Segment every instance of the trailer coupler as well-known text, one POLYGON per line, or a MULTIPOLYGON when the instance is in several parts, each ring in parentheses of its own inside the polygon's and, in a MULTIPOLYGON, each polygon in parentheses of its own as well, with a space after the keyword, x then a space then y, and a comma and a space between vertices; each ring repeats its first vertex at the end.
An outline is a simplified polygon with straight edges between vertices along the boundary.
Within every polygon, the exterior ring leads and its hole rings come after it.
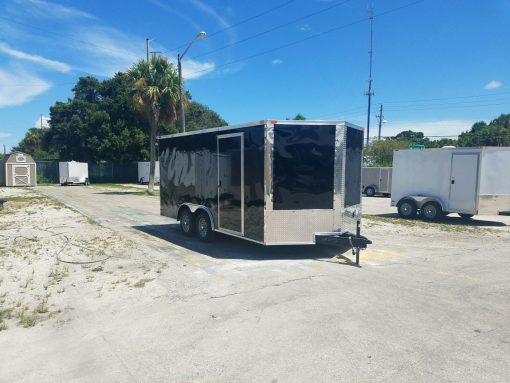
POLYGON ((318 244, 332 245, 343 246, 350 246, 353 254, 356 258, 356 265, 359 265, 359 257, 361 249, 366 249, 368 244, 372 244, 372 241, 365 237, 359 234, 357 235, 347 232, 342 233, 317 233, 315 236, 315 243, 318 244))

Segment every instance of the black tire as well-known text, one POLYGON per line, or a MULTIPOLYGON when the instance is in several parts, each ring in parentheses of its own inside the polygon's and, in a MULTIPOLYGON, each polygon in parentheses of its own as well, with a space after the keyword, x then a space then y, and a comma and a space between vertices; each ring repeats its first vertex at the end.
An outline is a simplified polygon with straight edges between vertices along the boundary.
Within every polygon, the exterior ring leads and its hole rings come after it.
POLYGON ((404 199, 399 202, 397 206, 398 210, 398 213, 400 217, 406 219, 410 219, 415 218, 417 212, 417 208, 416 204, 413 200, 409 199, 404 199))
POLYGON ((375 194, 375 189, 372 187, 370 186, 365 189, 365 193, 367 197, 373 197, 375 194))
POLYGON ((458 214, 463 220, 467 220, 471 219, 474 215, 475 214, 459 213, 458 214))
POLYGON ((180 219, 180 227, 183 234, 187 236, 193 236, 195 232, 195 216, 191 212, 190 210, 186 208, 181 214, 180 219))
POLYGON ((443 216, 443 212, 441 207, 437 202, 429 201, 431 202, 427 202, 422 206, 421 211, 421 218, 427 221, 435 221, 441 219, 443 216))
POLYGON ((200 212, 197 217, 196 222, 196 231, 197 235, 200 240, 205 242, 210 240, 212 238, 213 232, 211 225, 211 223, 209 217, 206 213, 202 212, 200 212))

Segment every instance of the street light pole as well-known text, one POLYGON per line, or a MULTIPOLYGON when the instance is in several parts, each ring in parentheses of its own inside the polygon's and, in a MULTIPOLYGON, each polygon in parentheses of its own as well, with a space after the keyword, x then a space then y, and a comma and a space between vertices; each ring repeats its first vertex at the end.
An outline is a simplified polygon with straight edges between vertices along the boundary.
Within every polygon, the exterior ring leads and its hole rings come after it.
POLYGON ((198 40, 205 38, 207 32, 200 32, 189 44, 183 53, 178 53, 177 59, 178 61, 178 65, 179 87, 180 98, 179 105, 180 103, 181 123, 181 132, 185 132, 185 120, 184 101, 183 103, 184 97, 184 88, 182 76, 182 60, 190 48, 193 43, 198 40))

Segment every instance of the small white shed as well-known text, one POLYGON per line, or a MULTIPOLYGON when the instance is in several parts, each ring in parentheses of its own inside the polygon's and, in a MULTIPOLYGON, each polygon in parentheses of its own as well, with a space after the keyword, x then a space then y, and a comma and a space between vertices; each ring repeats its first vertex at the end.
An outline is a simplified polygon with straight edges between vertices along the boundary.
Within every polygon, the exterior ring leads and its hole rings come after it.
POLYGON ((80 184, 89 185, 88 163, 85 163, 73 161, 67 162, 59 162, 59 179, 61 185, 80 184))
POLYGON ((0 185, 4 186, 23 187, 36 186, 37 184, 36 163, 30 155, 19 152, 14 152, 4 157, 0 163, 1 168, 0 173, 0 185))

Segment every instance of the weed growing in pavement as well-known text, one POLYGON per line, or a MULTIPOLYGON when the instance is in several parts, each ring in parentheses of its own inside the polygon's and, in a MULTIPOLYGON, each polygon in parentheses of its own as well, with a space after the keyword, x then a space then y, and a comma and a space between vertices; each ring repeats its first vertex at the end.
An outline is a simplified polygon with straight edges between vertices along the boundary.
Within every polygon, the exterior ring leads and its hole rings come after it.
POLYGON ((43 314, 48 312, 48 305, 47 307, 48 298, 46 297, 45 296, 39 304, 38 304, 34 310, 35 313, 43 314))
POLYGON ((35 326, 36 322, 37 321, 35 316, 29 315, 25 315, 23 316, 22 316, 19 323, 23 326, 22 327, 26 328, 35 326))
POLYGON ((141 288, 145 287, 146 283, 148 283, 155 279, 153 278, 142 278, 133 285, 133 287, 140 288, 141 288))

